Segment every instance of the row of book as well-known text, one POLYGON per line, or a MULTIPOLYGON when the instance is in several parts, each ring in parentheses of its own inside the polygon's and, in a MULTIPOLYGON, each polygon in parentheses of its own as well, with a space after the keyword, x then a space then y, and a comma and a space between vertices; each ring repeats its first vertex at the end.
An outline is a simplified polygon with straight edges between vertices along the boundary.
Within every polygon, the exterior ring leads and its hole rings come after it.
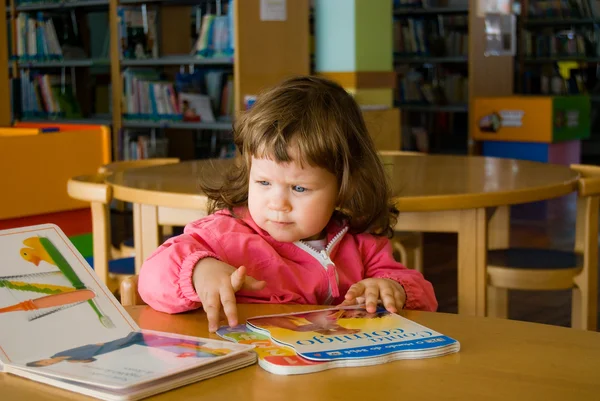
POLYGON ((554 71, 526 71, 523 75, 522 88, 524 93, 528 94, 547 95, 560 95, 585 94, 589 92, 585 71, 577 70, 571 70, 568 77, 564 77, 556 70, 554 71))
MULTIPOLYGON (((117 11, 119 35, 121 46, 121 55, 123 59, 146 59, 159 57, 158 40, 158 8, 143 6, 120 6, 117 11)), ((233 28, 234 24, 231 3, 227 3, 229 12, 224 15, 216 15, 208 12, 202 17, 200 25, 195 29, 200 32, 189 54, 207 58, 216 57, 233 57, 234 47, 233 28)))
MULTIPOLYGON (((60 60, 70 57, 65 52, 65 46, 72 46, 68 39, 79 29, 75 26, 68 26, 76 23, 74 16, 50 14, 39 12, 20 12, 16 19, 16 47, 13 51, 13 58, 22 61, 37 61, 60 60)), ((159 57, 158 34, 159 30, 158 23, 159 17, 157 8, 143 6, 119 6, 117 10, 119 40, 122 59, 150 59, 159 57)), ((215 57, 233 57, 234 48, 233 41, 233 18, 231 12, 224 15, 216 15, 208 13, 200 19, 201 23, 197 28, 199 35, 190 51, 191 55, 208 58, 215 57)), ((103 55, 108 58, 109 32, 104 37, 103 55)), ((76 54, 80 58, 84 58, 86 54, 76 54)), ((79 38, 73 38, 80 42, 79 38)))
POLYGON ((466 56, 468 53, 468 33, 462 28, 467 26, 466 17, 462 16, 452 17, 446 17, 440 16, 434 20, 415 18, 409 18, 395 19, 393 28, 394 32, 393 39, 394 52, 403 55, 451 56, 466 56), (460 26, 459 30, 453 29, 460 26))
POLYGON ((16 3, 17 6, 41 5, 50 4, 60 4, 79 3, 77 4, 83 3, 83 4, 91 0, 18 0, 16 3))
POLYGON ((556 18, 579 18, 592 17, 600 15, 600 9, 596 0, 538 0, 529 2, 529 18, 545 18, 549 17, 556 18))
POLYGON ((434 80, 428 79, 418 70, 412 69, 400 79, 396 96, 397 102, 405 104, 459 104, 466 103, 468 98, 468 79, 460 74, 449 73, 441 76, 434 80))
POLYGON ((468 7, 468 0, 394 0, 393 3, 394 7, 400 9, 431 8, 442 8, 446 7, 450 8, 459 7, 468 7))
POLYGON ((216 122, 215 116, 221 118, 232 118, 234 112, 233 75, 224 71, 198 71, 195 75, 202 85, 194 86, 190 78, 185 73, 177 74, 175 82, 167 81, 160 71, 152 69, 134 69, 128 68, 123 73, 123 109, 124 117, 129 119, 185 121, 208 122, 216 122))
POLYGON ((152 158, 168 157, 168 138, 163 137, 149 136, 147 132, 140 132, 129 130, 122 130, 119 140, 122 142, 119 144, 120 160, 138 160, 152 158))
POLYGON ((544 34, 537 32, 523 31, 522 53, 527 57, 553 57, 558 56, 575 57, 596 56, 593 42, 591 42, 588 35, 583 31, 566 30, 556 33, 548 34, 544 34))
POLYGON ((34 17, 25 13, 19 13, 16 20, 16 27, 17 31, 16 40, 16 54, 13 54, 20 60, 58 60, 63 58, 63 53, 52 18, 46 15, 42 12, 37 12, 34 17))
POLYGON ((81 118, 81 112, 71 85, 65 76, 37 73, 27 70, 22 73, 20 81, 21 112, 27 117, 35 117, 46 118, 50 117, 63 118, 81 118))

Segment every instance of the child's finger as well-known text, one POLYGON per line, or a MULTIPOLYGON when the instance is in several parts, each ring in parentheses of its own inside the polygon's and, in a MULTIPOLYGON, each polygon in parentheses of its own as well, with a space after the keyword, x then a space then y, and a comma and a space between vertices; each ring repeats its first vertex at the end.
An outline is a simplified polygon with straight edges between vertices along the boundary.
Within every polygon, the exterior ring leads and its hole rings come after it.
POLYGON ((358 282, 358 283, 353 284, 349 289, 346 294, 345 297, 346 300, 351 300, 363 294, 365 290, 365 286, 362 282, 358 282))
POLYGON ((257 291, 263 289, 266 285, 266 281, 260 280, 255 279, 255 278, 250 276, 246 276, 242 286, 243 289, 248 290, 257 291))
POLYGON ((243 285, 246 277, 246 269, 244 266, 240 266, 238 269, 233 272, 230 276, 231 281, 231 285, 235 293, 236 292, 243 287, 243 285))
POLYGON ((247 270, 245 266, 240 266, 236 271, 231 274, 231 280, 232 286, 235 292, 239 291, 241 289, 255 291, 263 289, 266 285, 265 281, 255 279, 254 277, 247 275, 247 270))
POLYGON ((215 332, 218 327, 219 316, 220 304, 219 293, 217 292, 207 294, 202 300, 202 304, 203 308, 206 313, 210 332, 215 332))
POLYGON ((237 311, 236 300, 234 291, 232 287, 223 286, 220 290, 220 297, 224 312, 228 320, 228 323, 230 327, 236 326, 238 324, 237 311))
POLYGON ((365 289, 365 300, 366 308, 368 312, 373 313, 376 311, 377 305, 379 298, 379 288, 376 286, 370 286, 365 289))
POLYGON ((386 310, 393 313, 397 312, 396 301, 395 297, 394 296, 394 292, 392 288, 385 288, 381 290, 380 297, 384 306, 386 310))
POLYGON ((402 309, 404 307, 405 297, 401 291, 397 290, 395 290, 394 293, 394 297, 396 301, 396 305, 398 310, 402 309))

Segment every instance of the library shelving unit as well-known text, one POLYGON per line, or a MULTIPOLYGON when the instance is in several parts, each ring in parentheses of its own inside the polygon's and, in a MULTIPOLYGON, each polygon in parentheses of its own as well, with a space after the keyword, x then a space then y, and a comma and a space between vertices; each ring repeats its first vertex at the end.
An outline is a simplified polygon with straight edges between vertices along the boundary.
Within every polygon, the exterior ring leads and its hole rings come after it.
MULTIPOLYGON (((109 81, 108 68, 110 64, 107 47, 103 54, 92 55, 92 34, 89 26, 90 18, 98 19, 98 12, 107 15, 108 9, 108 0, 57 1, 39 2, 20 2, 10 0, 9 10, 11 53, 9 61, 13 77, 19 79, 19 85, 13 85, 14 97, 12 102, 14 118, 18 121, 31 121, 65 123, 91 123, 110 124, 109 107, 107 95, 99 102, 94 91, 99 87, 93 83, 103 81, 104 93, 108 93, 109 81), (33 93, 37 91, 44 93, 44 111, 39 110, 34 104, 33 93), (35 28, 35 33, 31 34, 31 28, 35 28), (59 85, 60 91, 53 90, 59 85), (42 77, 40 81, 35 77, 42 77)), ((101 35, 107 46, 106 35, 101 35)))
MULTIPOLYGON (((308 12, 309 8, 307 0, 287 2, 287 21, 271 21, 265 22, 260 20, 260 0, 241 1, 237 0, 233 1, 234 13, 234 52, 232 57, 201 58, 188 55, 193 45, 191 25, 180 23, 190 19, 194 2, 186 1, 155 1, 147 3, 158 6, 160 26, 158 37, 160 57, 143 60, 128 60, 120 58, 118 41, 117 8, 121 5, 137 5, 145 2, 134 0, 110 0, 111 42, 111 73, 113 85, 113 110, 122 110, 122 81, 121 76, 123 68, 149 66, 171 72, 185 65, 192 68, 222 69, 233 72, 234 107, 236 113, 244 108, 244 96, 255 95, 266 87, 274 84, 289 75, 307 74, 309 70, 308 43, 308 36, 298 32, 308 32, 308 12)), ((118 142, 114 135, 122 129, 167 129, 174 139, 184 144, 177 149, 188 149, 193 137, 192 132, 202 131, 211 133, 211 144, 218 132, 226 133, 231 131, 231 119, 219 120, 211 122, 156 121, 125 119, 121 113, 113 113, 112 120, 114 142, 118 142)), ((216 7, 215 1, 210 2, 204 1, 195 4, 209 3, 216 7)), ((178 152, 178 156, 187 157, 178 152)))
MULTIPOLYGON (((120 146, 124 130, 145 130, 154 133, 158 130, 179 142, 183 137, 185 145, 176 149, 188 149, 196 132, 231 132, 231 119, 217 119, 215 123, 195 122, 157 118, 139 119, 124 115, 123 73, 127 69, 157 69, 169 80, 180 70, 222 69, 233 73, 233 85, 234 107, 236 112, 244 109, 244 97, 258 94, 261 90, 289 76, 309 73, 309 0, 295 0, 287 3, 286 21, 260 21, 260 0, 193 0, 79 0, 36 2, 18 5, 15 0, 10 0, 9 12, 12 29, 11 48, 16 49, 17 18, 19 13, 29 13, 35 17, 38 12, 70 12, 75 9, 78 13, 100 10, 107 12, 107 54, 93 57, 65 58, 29 58, 18 60, 6 54, 6 46, 0 46, 0 64, 17 73, 26 69, 72 71, 107 69, 107 80, 110 85, 107 102, 110 106, 108 113, 94 113, 89 106, 81 119, 70 119, 53 116, 28 116, 27 121, 67 123, 97 123, 110 126, 112 133, 112 158, 117 161, 122 153, 120 146), (214 11, 222 2, 234 6, 234 51, 232 57, 199 57, 189 54, 194 45, 193 18, 196 7, 211 7, 214 11), (118 10, 122 6, 151 8, 157 10, 157 31, 158 55, 142 59, 129 59, 122 56, 118 10)), ((2 77, 0 87, 3 102, 10 105, 9 90, 1 90, 10 87, 9 79, 2 77)), ((10 125, 10 114, 0 114, 4 126, 10 125)), ((11 108, 3 107, 0 113, 6 113, 11 108)))
POLYGON ((402 110, 403 132, 403 143, 409 144, 405 148, 415 148, 433 153, 467 153, 467 129, 468 95, 467 90, 469 51, 467 42, 469 9, 467 5, 460 6, 430 7, 420 1, 410 5, 402 3, 394 7, 394 64, 398 77, 398 88, 395 98, 395 106, 402 110))
POLYGON ((570 96, 587 95, 591 104, 591 138, 582 141, 581 155, 585 162, 598 163, 600 156, 600 116, 597 111, 600 101, 600 83, 598 69, 600 65, 600 33, 598 26, 600 18, 597 0, 582 0, 568 4, 564 2, 552 2, 536 0, 522 0, 522 13, 518 22, 519 39, 516 61, 516 74, 515 79, 517 92, 526 95, 570 96))

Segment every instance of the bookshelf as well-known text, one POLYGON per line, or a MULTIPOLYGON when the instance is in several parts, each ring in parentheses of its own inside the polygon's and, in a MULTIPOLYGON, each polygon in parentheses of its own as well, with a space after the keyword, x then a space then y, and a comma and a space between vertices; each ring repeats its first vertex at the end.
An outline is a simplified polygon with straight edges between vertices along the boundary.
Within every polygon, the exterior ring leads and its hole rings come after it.
POLYGON ((518 49, 515 64, 517 73, 515 77, 516 89, 520 94, 547 95, 576 95, 585 94, 589 96, 591 104, 591 138, 582 142, 582 161, 597 164, 600 159, 600 116, 597 111, 600 100, 600 82, 597 70, 600 62, 600 32, 597 27, 600 20, 600 4, 595 0, 574 1, 569 4, 562 2, 549 2, 542 0, 522 0, 522 13, 518 21, 518 49))
MULTIPOLYGON (((20 12, 35 16, 40 13, 74 13, 78 15, 100 11, 106 13, 107 27, 106 55, 90 57, 89 49, 85 48, 87 57, 26 57, 9 59, 10 55, 0 53, 0 65, 4 65, 18 76, 24 71, 37 71, 41 74, 55 72, 64 77, 74 73, 78 77, 77 86, 86 85, 91 70, 106 69, 106 80, 110 85, 107 101, 110 105, 108 112, 97 112, 88 106, 82 118, 68 118, 54 114, 21 116, 20 120, 45 122, 99 123, 111 125, 113 159, 118 160, 123 151, 119 147, 123 139, 123 132, 128 130, 145 131, 152 136, 167 136, 184 148, 194 145, 194 135, 207 133, 213 137, 232 131, 232 118, 216 118, 215 122, 202 122, 157 118, 137 118, 121 113, 128 107, 124 102, 124 73, 129 70, 150 69, 158 71, 168 82, 172 82, 176 74, 183 71, 216 70, 233 76, 233 108, 236 113, 244 108, 244 96, 257 94, 263 89, 290 75, 309 74, 309 0, 295 0, 287 3, 287 20, 260 22, 260 0, 234 0, 234 52, 232 56, 220 57, 199 57, 189 54, 198 32, 194 32, 194 13, 206 14, 207 8, 215 11, 227 5, 230 0, 80 0, 37 2, 17 4, 16 0, 12 1, 7 10, 12 33, 17 32, 17 19, 20 12), (119 7, 156 9, 158 54, 154 57, 139 59, 124 58, 121 54, 121 40, 119 36, 119 7)), ((1 80, 0 92, 4 94, 0 104, 10 105, 9 90, 10 82, 8 78, 1 80)), ((2 107, 0 118, 4 125, 11 125, 10 107, 2 107)), ((13 33, 11 47, 16 50, 17 40, 13 33)), ((6 53, 6 46, 1 47, 6 53)))
POLYGON ((394 22, 394 64, 398 79, 398 86, 394 105, 402 111, 404 148, 415 149, 432 153, 468 153, 468 126, 467 122, 468 102, 469 52, 468 37, 470 29, 468 20, 469 8, 466 3, 451 1, 444 3, 426 0, 417 2, 395 1, 393 14, 394 22))

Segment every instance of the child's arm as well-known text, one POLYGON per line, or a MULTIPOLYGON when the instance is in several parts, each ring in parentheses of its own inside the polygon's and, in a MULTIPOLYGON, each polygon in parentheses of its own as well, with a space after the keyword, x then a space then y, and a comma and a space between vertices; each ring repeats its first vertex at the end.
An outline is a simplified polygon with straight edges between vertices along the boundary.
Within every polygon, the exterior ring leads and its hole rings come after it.
POLYGON ((139 275, 138 288, 140 295, 145 302, 156 310, 169 313, 177 313, 199 308, 201 303, 193 285, 192 276, 194 268, 199 261, 205 258, 220 259, 215 248, 217 243, 209 230, 203 228, 199 221, 186 226, 183 234, 169 239, 154 252, 143 264, 139 275))
POLYGON ((386 278, 394 281, 398 283, 403 287, 406 294, 405 309, 410 309, 432 311, 437 309, 437 302, 433 288, 430 282, 424 279, 423 275, 415 270, 408 269, 393 258, 392 249, 389 239, 385 237, 373 236, 366 234, 362 234, 361 248, 365 269, 365 278, 386 278))

